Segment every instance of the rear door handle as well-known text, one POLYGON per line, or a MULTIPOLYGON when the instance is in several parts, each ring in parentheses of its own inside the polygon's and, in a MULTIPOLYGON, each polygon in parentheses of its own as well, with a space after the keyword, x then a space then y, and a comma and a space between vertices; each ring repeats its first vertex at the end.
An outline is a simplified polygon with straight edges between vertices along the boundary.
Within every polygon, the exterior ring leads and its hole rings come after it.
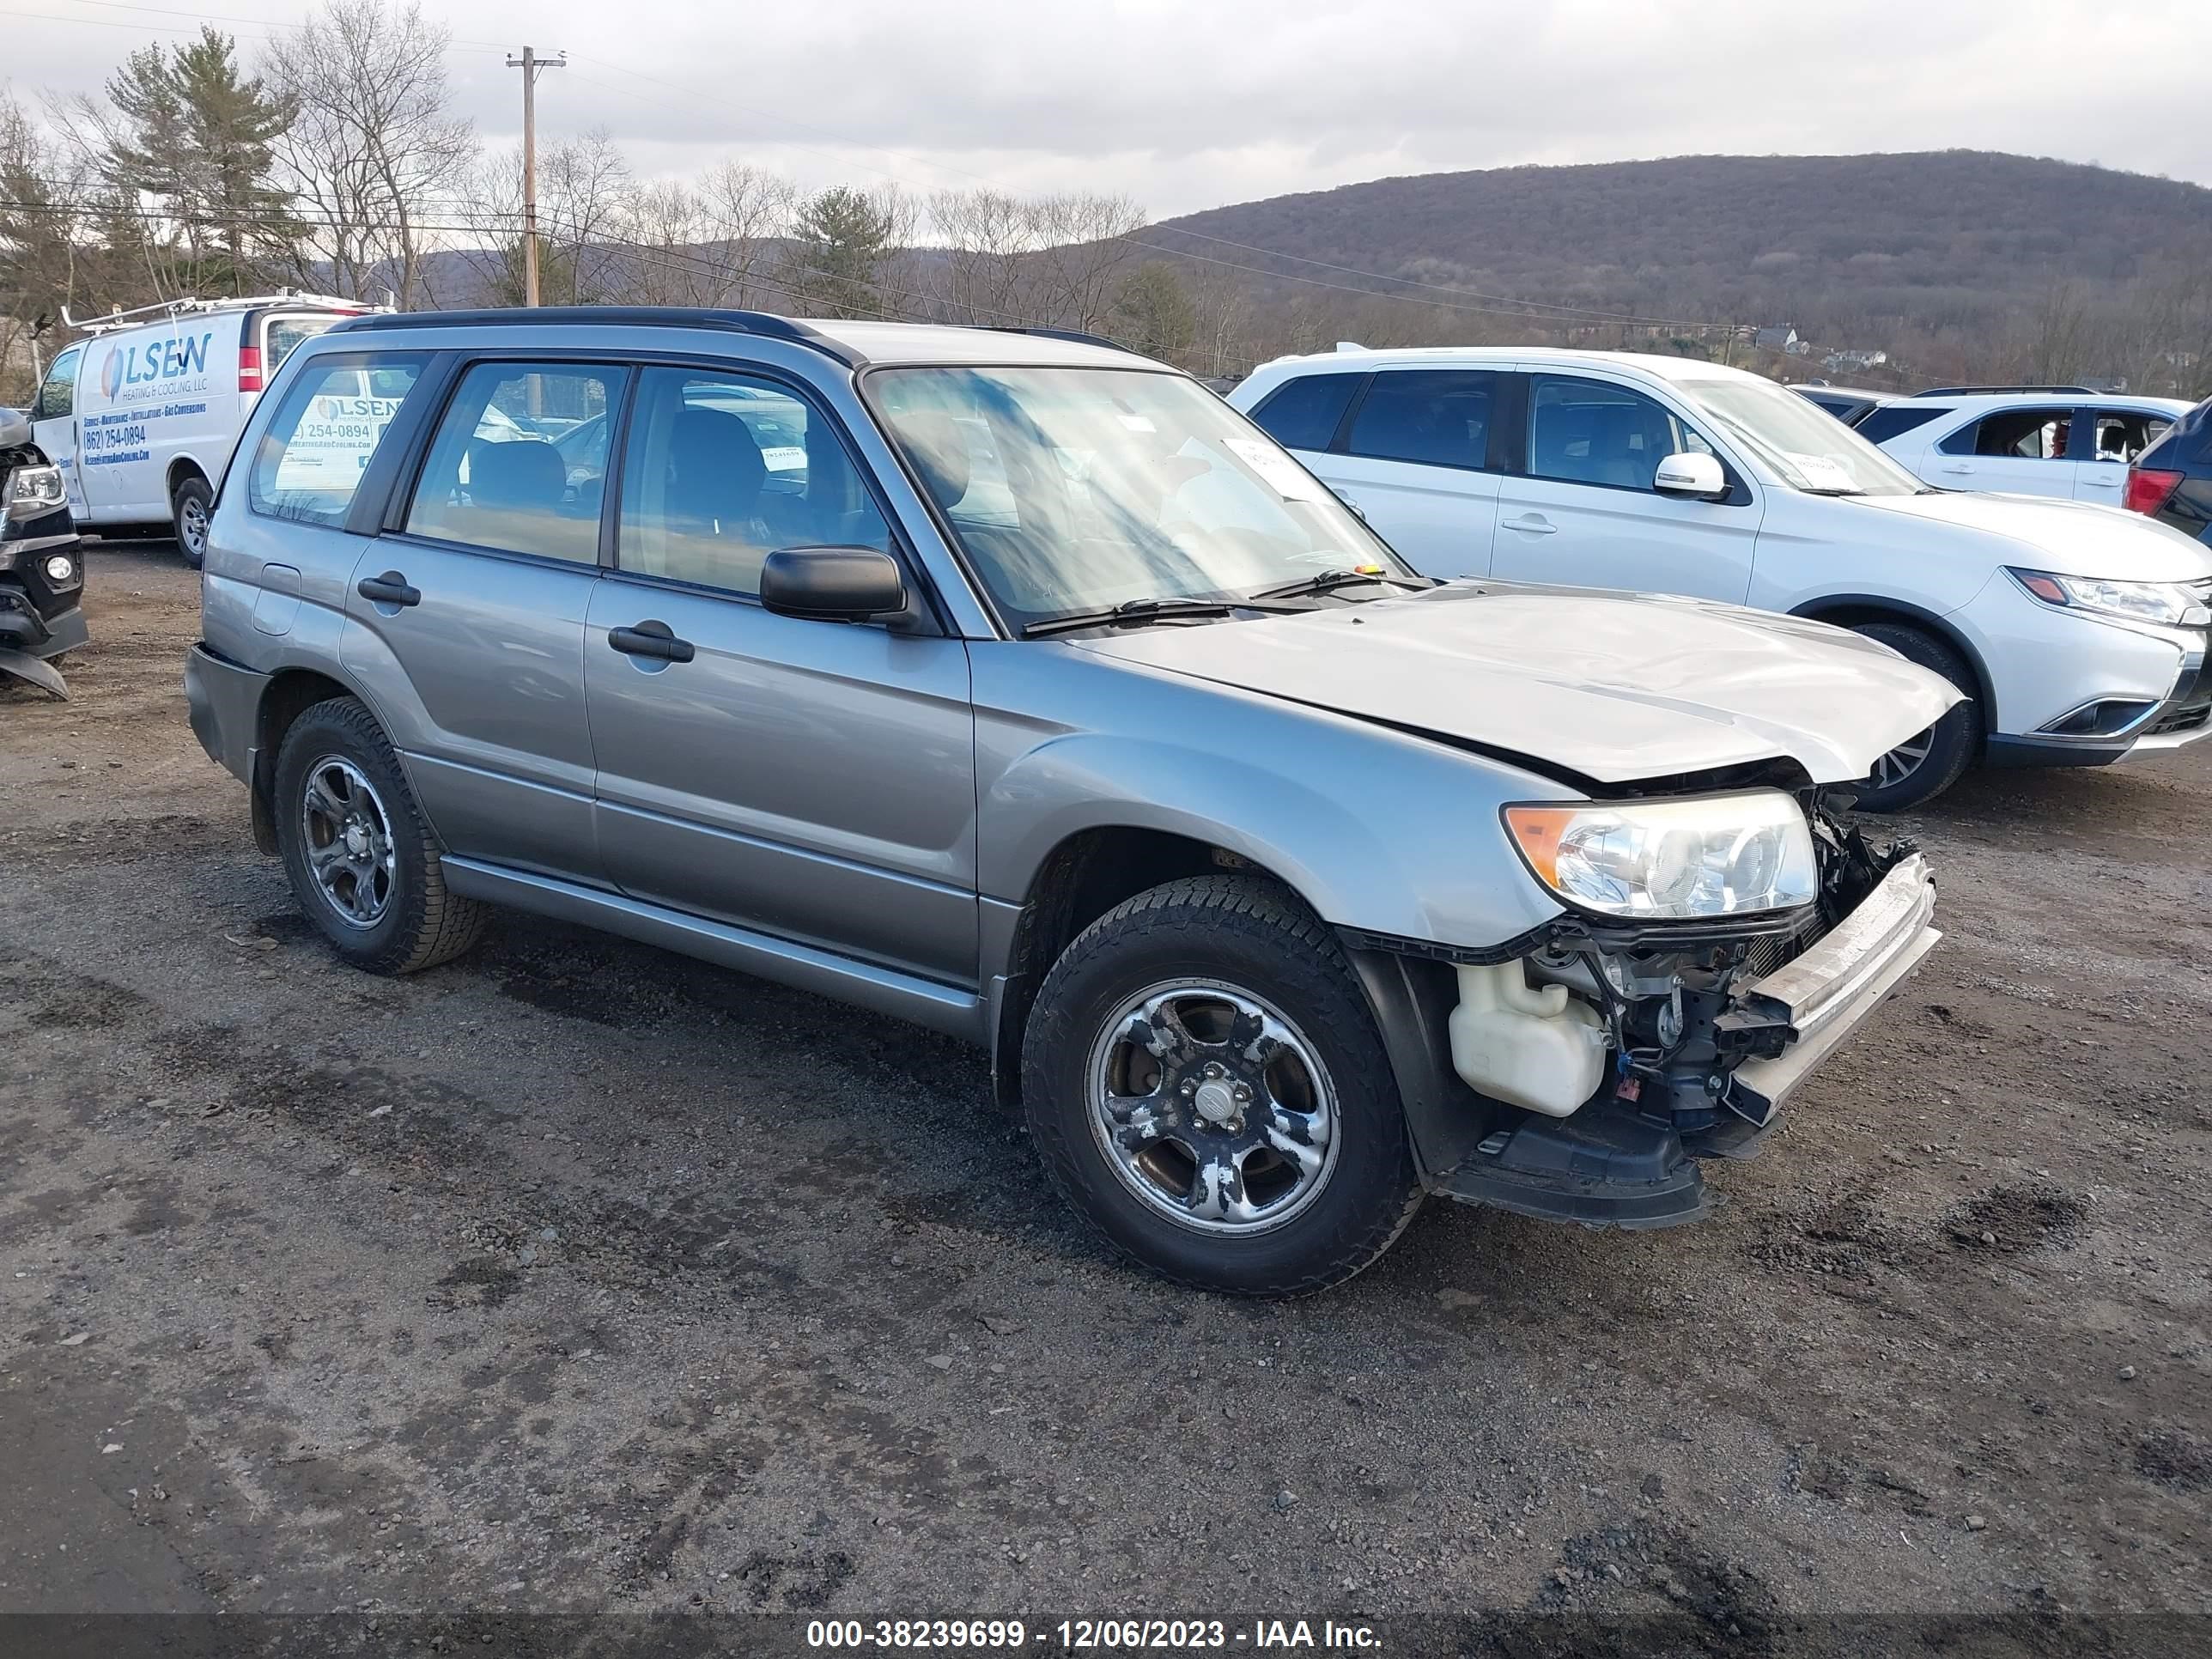
POLYGON ((2101 476, 2095 470, 2082 473, 2082 482, 2096 488, 2118 488, 2123 481, 2123 476, 2101 476))
POLYGON ((1974 470, 1971 465, 1964 464, 1949 464, 1942 466, 1940 470, 1944 473, 1958 475, 1971 474, 1974 470))
POLYGON ((1558 526, 1540 514, 1531 514, 1518 520, 1503 520, 1503 527, 1525 534, 1536 535, 1547 535, 1557 532, 1558 526))
POLYGON ((611 628, 607 636, 609 646, 623 654, 676 663, 688 663, 695 659, 696 648, 692 642, 676 637, 667 624, 650 618, 630 627, 611 628))
POLYGON ((419 590, 408 583, 404 574, 397 570, 388 570, 377 576, 362 578, 357 584, 356 591, 363 598, 377 604, 404 608, 418 605, 422 597, 419 590))

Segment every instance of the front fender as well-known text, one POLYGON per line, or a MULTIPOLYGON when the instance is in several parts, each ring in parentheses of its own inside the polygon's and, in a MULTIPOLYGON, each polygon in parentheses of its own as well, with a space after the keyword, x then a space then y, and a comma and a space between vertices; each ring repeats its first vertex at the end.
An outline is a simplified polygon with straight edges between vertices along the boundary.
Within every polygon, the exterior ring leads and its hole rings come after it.
POLYGON ((1344 928, 1443 945, 1483 948, 1519 937, 1562 911, 1524 869, 1504 830, 1498 808, 1509 801, 1576 798, 1565 785, 1393 728, 1088 653, 994 644, 970 647, 976 685, 980 886, 986 897, 1020 904, 1054 848, 1086 830, 1130 828, 1166 832, 1215 845, 1261 866, 1292 887, 1324 921, 1344 928))

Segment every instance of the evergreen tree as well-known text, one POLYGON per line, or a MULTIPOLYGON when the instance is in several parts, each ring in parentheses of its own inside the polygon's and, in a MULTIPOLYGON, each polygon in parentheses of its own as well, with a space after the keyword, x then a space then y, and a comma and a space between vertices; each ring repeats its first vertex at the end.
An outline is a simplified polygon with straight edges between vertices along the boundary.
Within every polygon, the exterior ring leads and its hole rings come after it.
POLYGON ((874 199, 861 191, 841 185, 824 191, 803 203, 793 222, 791 284, 802 294, 808 307, 825 317, 866 317, 888 315, 895 310, 878 291, 877 279, 895 244, 899 228, 896 204, 874 199))
POLYGON ((285 130, 294 112, 259 77, 241 76, 231 39, 204 25, 198 38, 165 54, 158 46, 142 47, 107 83, 106 93, 118 118, 106 170, 111 184, 156 204, 170 228, 147 230, 149 246, 165 236, 176 246, 180 287, 240 292, 268 255, 288 246, 299 234, 289 193, 273 184, 272 141, 285 130))

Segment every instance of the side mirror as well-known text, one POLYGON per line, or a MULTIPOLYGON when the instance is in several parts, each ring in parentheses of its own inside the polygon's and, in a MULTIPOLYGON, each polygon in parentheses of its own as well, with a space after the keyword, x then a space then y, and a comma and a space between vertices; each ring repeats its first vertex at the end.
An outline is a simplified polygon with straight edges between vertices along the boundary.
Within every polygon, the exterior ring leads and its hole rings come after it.
POLYGON ((33 442, 32 423, 25 412, 13 409, 0 409, 0 448, 15 448, 28 446, 33 442))
POLYGON ((1658 464, 1652 487, 1659 493, 1692 497, 1717 497, 1726 493, 1729 486, 1719 460, 1709 453, 1685 451, 1668 456, 1658 464))
POLYGON ((858 622, 905 611, 908 599, 900 568, 887 554, 870 547, 791 547, 770 552, 763 564, 759 596, 765 609, 778 614, 815 620, 858 622))

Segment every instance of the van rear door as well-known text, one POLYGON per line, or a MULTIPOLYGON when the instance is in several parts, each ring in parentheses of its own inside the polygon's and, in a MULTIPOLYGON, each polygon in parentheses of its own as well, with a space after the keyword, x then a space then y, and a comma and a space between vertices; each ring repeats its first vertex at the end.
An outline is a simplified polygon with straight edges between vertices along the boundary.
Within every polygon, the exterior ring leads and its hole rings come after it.
POLYGON ((297 346, 358 312, 313 309, 283 309, 250 313, 242 341, 239 390, 240 394, 240 426, 260 392, 272 381, 283 363, 297 346))

